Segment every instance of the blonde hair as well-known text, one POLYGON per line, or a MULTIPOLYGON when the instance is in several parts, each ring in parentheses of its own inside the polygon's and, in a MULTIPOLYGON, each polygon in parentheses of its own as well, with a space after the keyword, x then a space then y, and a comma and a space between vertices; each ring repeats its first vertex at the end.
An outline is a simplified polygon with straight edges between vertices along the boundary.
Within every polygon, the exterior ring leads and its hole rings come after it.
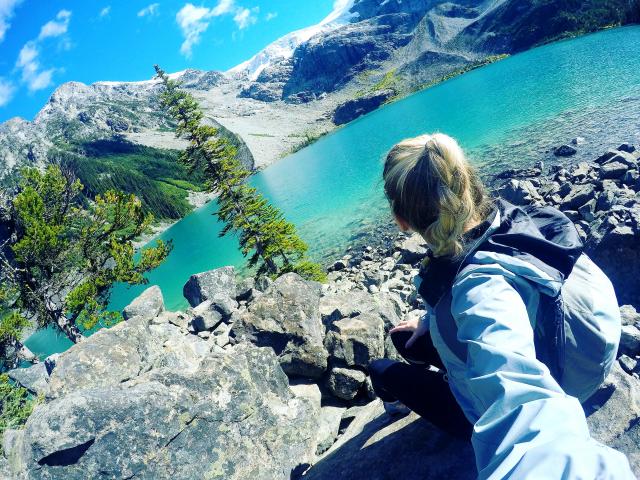
POLYGON ((468 226, 484 220, 490 209, 490 200, 480 179, 475 171, 467 161, 462 150, 456 141, 447 135, 438 133, 431 135, 423 135, 402 141, 393 147, 387 156, 384 168, 384 189, 394 214, 408 223, 411 228, 421 234, 436 256, 458 257, 464 250, 462 236, 468 226))

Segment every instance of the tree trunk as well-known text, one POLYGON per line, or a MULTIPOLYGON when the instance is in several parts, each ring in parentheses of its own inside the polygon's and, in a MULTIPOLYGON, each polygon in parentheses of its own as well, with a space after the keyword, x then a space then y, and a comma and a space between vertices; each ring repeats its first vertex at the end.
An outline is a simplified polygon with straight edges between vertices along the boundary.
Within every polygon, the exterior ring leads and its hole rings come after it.
POLYGON ((72 322, 63 315, 58 317, 57 324, 60 329, 74 344, 83 341, 84 337, 78 327, 72 322))

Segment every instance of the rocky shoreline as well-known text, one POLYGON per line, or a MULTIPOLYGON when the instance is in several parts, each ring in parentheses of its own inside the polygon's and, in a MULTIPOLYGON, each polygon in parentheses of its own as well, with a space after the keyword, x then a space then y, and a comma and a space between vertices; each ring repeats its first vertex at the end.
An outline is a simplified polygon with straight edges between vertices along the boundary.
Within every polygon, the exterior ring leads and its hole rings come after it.
MULTIPOLYGON (((6 430, 3 440, 3 477, 22 479, 95 478, 330 479, 339 471, 342 479, 470 479, 476 476, 473 454, 470 444, 451 438, 414 414, 401 417, 388 416, 372 391, 366 371, 367 362, 378 357, 398 358, 387 332, 404 317, 422 314, 422 305, 411 281, 426 250, 418 236, 382 232, 380 244, 358 247, 332 264, 326 285, 308 281, 289 273, 273 281, 264 278, 239 280, 232 266, 191 276, 183 291, 192 308, 184 312, 166 312, 160 290, 152 286, 122 311, 126 321, 110 329, 100 331, 64 353, 32 367, 10 372, 13 379, 42 398, 23 430, 6 430)), ((627 144, 598 158, 569 167, 553 166, 546 172, 541 164, 529 169, 506 171, 496 176, 496 190, 513 204, 548 203, 559 208, 574 221, 590 255, 614 282, 621 307, 623 330, 618 361, 603 387, 584 405, 593 437, 626 453, 636 473, 640 475, 640 313, 639 281, 635 273, 640 265, 640 208, 639 151, 627 144)))

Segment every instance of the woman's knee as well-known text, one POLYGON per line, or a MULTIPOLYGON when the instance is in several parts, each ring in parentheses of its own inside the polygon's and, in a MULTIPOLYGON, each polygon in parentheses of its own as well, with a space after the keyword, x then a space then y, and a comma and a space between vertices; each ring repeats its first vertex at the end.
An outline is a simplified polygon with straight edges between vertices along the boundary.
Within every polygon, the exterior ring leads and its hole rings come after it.
POLYGON ((377 359, 370 362, 368 366, 369 374, 373 382, 374 381, 381 379, 387 369, 397 362, 390 359, 385 358, 383 359, 377 359))

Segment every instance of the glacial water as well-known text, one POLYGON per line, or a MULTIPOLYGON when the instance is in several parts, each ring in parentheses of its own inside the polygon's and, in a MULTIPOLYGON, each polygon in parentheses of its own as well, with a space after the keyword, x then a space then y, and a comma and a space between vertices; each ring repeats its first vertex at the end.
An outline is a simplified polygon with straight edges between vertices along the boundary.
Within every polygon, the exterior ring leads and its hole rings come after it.
MULTIPOLYGON (((336 255, 355 237, 389 216, 380 181, 383 157, 391 146, 400 139, 428 132, 445 132, 457 138, 475 164, 485 173, 542 160, 558 162, 549 151, 554 147, 580 135, 587 140, 578 153, 578 158, 589 158, 624 141, 640 143, 640 26, 610 30, 537 48, 473 71, 371 113, 325 137, 309 147, 282 160, 254 176, 252 183, 283 211, 309 245, 311 256, 321 262, 336 255)), ((160 285, 168 309, 180 309, 188 306, 182 295, 182 287, 191 274, 227 265, 243 266, 244 262, 233 237, 217 238, 221 227, 213 215, 217 207, 214 202, 194 212, 160 235, 163 240, 172 240, 175 248, 167 261, 148 276, 150 285, 160 285)), ((66 349, 69 343, 50 330, 36 333, 26 343, 35 353, 45 355, 66 349)), ((120 310, 147 286, 130 287, 116 286, 110 307, 120 310)))

